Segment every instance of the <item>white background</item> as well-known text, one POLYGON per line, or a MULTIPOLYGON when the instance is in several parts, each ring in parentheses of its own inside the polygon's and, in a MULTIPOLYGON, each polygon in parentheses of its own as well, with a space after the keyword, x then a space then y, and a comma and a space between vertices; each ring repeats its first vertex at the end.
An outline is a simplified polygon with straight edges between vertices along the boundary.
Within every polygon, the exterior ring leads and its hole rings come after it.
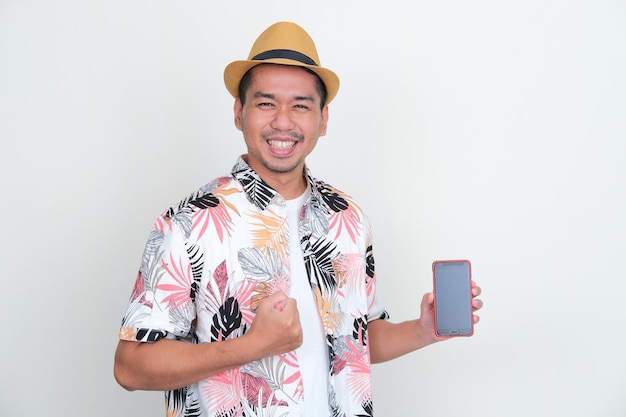
POLYGON ((232 101, 221 81, 227 63, 246 57, 257 34, 278 20, 292 20, 303 26, 315 38, 323 64, 338 72, 343 84, 332 106, 329 130, 308 162, 314 174, 356 197, 373 224, 379 288, 394 322, 417 317, 422 293, 431 290, 430 265, 438 258, 470 258, 486 304, 474 337, 441 343, 373 368, 376 416, 563 416, 626 417, 626 242, 626 1, 462 1, 233 1, 217 6, 211 1, 0 0, 0 175, 1 197, 0 262, 2 331, 0 416, 164 416, 162 392, 126 392, 113 381, 112 366, 119 325, 132 287, 147 234, 156 216, 200 185, 228 171, 245 147, 232 121, 232 101))

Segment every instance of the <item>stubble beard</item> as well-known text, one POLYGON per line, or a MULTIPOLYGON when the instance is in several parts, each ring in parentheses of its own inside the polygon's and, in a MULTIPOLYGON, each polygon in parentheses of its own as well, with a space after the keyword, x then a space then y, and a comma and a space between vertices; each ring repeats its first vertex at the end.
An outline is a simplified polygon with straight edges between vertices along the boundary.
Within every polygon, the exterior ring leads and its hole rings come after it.
MULTIPOLYGON (((302 159, 298 159, 292 164, 288 166, 282 166, 278 164, 273 164, 269 161, 264 158, 260 158, 260 163, 268 170, 275 173, 279 174, 290 173, 294 171, 303 163, 302 159)), ((295 132, 284 132, 273 130, 275 131, 266 131, 261 133, 261 138, 266 141, 273 136, 288 136, 292 138, 300 144, 304 141, 304 137, 302 134, 295 132)))

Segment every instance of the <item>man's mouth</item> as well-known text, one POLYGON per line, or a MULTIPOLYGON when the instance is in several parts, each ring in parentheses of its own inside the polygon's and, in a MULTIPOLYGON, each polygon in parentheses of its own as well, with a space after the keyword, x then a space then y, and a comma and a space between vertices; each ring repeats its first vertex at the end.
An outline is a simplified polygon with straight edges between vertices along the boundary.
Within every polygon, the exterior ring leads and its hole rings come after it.
POLYGON ((268 143, 271 147, 279 149, 286 149, 292 147, 296 144, 296 141, 292 141, 274 140, 269 140, 268 143))

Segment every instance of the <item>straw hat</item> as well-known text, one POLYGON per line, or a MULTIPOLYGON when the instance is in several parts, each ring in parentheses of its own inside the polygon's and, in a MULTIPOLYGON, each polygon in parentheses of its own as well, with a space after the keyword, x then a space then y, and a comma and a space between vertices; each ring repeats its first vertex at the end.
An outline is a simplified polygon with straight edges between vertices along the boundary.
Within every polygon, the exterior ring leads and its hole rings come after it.
POLYGON ((254 66, 265 63, 299 66, 310 69, 318 75, 325 85, 327 92, 326 104, 330 103, 337 93, 340 82, 336 74, 330 70, 322 67, 318 55, 314 42, 307 32, 299 26, 290 22, 278 22, 266 29, 257 39, 253 45, 247 60, 234 61, 225 67, 224 74, 224 81, 227 89, 233 97, 237 98, 239 94, 239 84, 244 74, 254 66))

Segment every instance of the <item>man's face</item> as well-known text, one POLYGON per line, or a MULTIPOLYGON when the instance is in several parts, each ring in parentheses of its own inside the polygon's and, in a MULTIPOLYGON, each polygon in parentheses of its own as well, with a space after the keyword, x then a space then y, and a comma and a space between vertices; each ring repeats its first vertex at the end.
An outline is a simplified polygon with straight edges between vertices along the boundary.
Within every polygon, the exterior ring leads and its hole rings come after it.
POLYGON ((325 135, 328 116, 328 106, 321 109, 320 98, 316 88, 316 77, 301 68, 291 66, 263 64, 253 68, 252 83, 246 93, 245 105, 242 105, 240 99, 236 99, 234 109, 236 127, 243 132, 248 151, 247 164, 270 184, 276 181, 283 182, 287 179, 301 177, 306 156, 313 150, 319 137, 325 135))

